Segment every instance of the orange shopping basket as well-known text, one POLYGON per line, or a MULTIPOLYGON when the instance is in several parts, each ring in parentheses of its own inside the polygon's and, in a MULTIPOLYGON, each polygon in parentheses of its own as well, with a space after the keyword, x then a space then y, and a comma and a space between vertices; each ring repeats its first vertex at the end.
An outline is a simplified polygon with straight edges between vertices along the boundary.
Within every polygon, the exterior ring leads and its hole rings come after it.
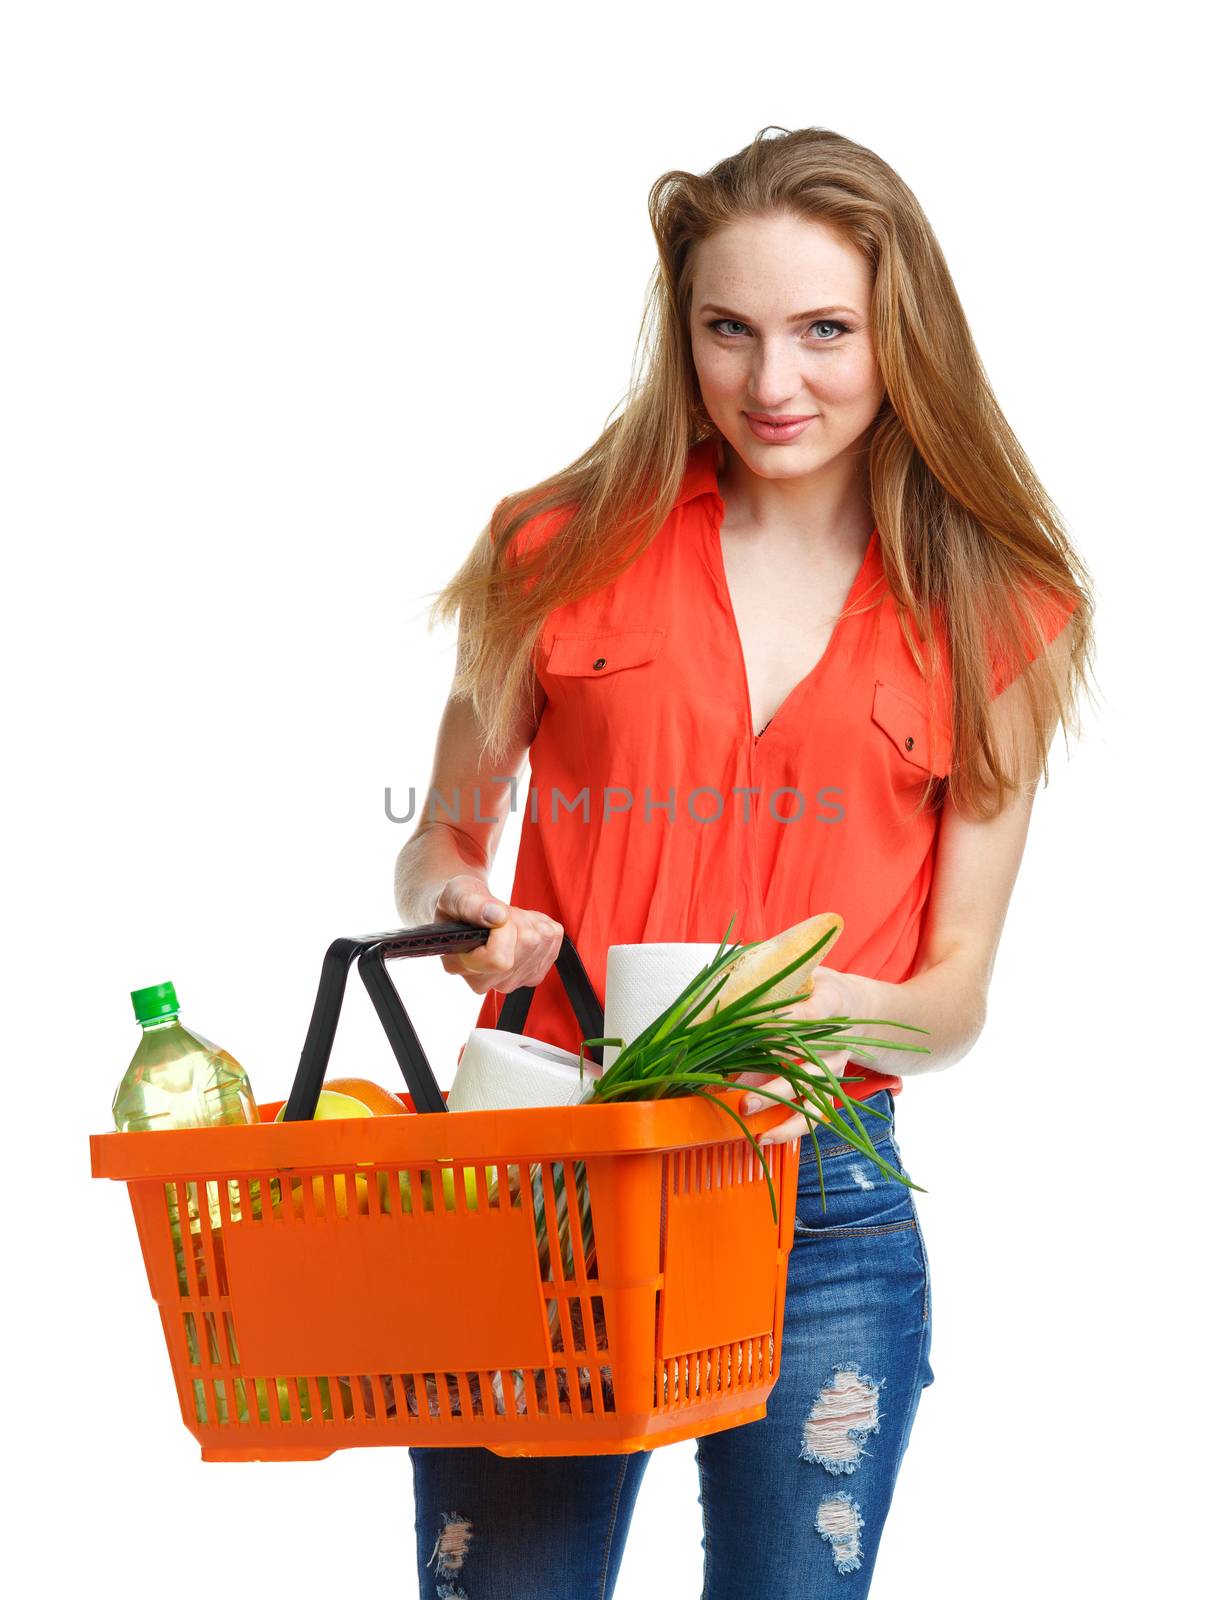
MULTIPOLYGON (((331 944, 290 1099, 261 1104, 259 1125, 91 1135, 92 1175, 126 1181, 153 1298, 157 1301, 183 1419, 207 1461, 314 1460, 357 1446, 483 1446, 502 1456, 586 1455, 648 1449, 761 1419, 779 1371, 788 1259, 794 1231, 799 1141, 762 1146, 779 1205, 775 1221, 763 1165, 730 1115, 700 1097, 450 1114, 384 961, 468 950, 486 941, 490 929, 442 923, 331 944), (408 1085, 403 1115, 313 1122, 352 963, 355 959, 408 1085)), ((556 964, 585 1038, 602 1036, 602 1007, 567 935, 556 964)), ((507 994, 498 1026, 521 1033, 533 989, 507 994)), ((757 1133, 789 1114, 775 1105, 748 1120, 757 1133)), ((714 1095, 739 1110, 744 1091, 725 1089, 714 1095)))

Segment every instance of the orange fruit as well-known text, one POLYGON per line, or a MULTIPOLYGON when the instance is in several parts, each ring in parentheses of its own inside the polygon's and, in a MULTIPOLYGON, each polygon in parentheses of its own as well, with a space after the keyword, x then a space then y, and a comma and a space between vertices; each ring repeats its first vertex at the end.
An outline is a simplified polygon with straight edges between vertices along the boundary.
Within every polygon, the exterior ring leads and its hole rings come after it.
POLYGON ((375 1115, 407 1115, 406 1107, 397 1096, 370 1080, 353 1077, 327 1080, 327 1088, 358 1100, 368 1107, 375 1115))

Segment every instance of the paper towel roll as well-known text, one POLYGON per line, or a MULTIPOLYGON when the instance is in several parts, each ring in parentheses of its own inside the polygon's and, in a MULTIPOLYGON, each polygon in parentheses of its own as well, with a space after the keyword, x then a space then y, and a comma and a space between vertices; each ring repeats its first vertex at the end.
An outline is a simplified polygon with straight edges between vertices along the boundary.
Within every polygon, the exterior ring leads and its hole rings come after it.
POLYGON ((496 1028, 474 1028, 463 1050, 447 1103, 450 1111, 459 1111, 573 1105, 584 1098, 603 1069, 599 1064, 586 1058, 584 1084, 581 1080, 579 1055, 539 1040, 496 1028))
MULTIPOLYGON (((666 1009, 705 965, 713 960, 721 946, 715 943, 646 943, 609 946, 607 959, 605 1019, 604 1035, 631 1041, 666 1009)), ((609 1044, 603 1048, 604 1066, 609 1067, 620 1053, 618 1047, 609 1044)))

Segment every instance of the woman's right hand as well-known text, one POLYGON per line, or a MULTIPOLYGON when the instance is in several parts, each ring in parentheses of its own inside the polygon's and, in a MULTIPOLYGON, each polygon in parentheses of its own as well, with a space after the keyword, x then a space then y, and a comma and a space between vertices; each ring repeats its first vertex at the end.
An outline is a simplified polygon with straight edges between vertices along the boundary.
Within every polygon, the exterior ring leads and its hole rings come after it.
POLYGON ((444 970, 462 976, 473 991, 482 995, 493 989, 507 994, 522 986, 537 986, 559 957, 564 928, 545 913, 505 905, 492 896, 485 881, 475 875, 458 875, 444 882, 435 906, 434 921, 468 923, 493 929, 485 943, 469 951, 441 956, 444 970))

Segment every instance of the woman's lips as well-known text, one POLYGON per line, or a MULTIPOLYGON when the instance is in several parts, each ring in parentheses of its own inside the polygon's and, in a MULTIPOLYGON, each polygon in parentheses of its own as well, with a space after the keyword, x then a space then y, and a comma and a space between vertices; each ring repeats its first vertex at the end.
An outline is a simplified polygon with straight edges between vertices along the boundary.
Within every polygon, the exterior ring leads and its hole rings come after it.
POLYGON ((798 419, 790 422, 770 423, 750 413, 744 413, 748 424, 756 436, 767 442, 783 443, 796 438, 801 434, 817 414, 798 419))

